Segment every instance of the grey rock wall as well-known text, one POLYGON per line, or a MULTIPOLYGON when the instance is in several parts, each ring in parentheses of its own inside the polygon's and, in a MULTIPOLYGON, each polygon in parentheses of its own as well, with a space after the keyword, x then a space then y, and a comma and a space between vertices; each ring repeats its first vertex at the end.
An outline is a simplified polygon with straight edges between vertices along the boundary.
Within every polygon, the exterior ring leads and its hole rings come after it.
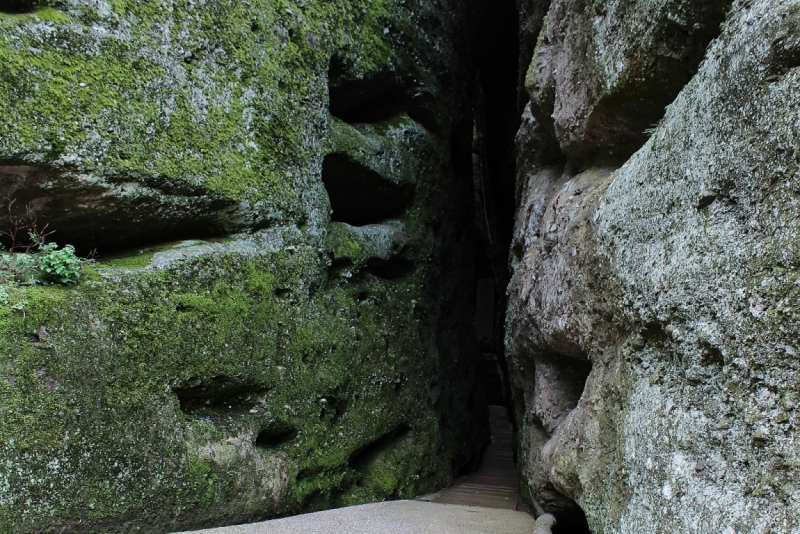
POLYGON ((800 532, 798 417, 798 184, 800 2, 785 0, 735 2, 698 66, 691 65, 692 53, 681 61, 670 28, 679 21, 682 28, 710 28, 719 22, 713 3, 612 2, 601 13, 583 10, 580 2, 553 2, 527 81, 533 97, 518 137, 520 206, 517 214, 507 339, 521 427, 520 453, 531 493, 551 512, 573 515, 572 500, 580 504, 594 533, 711 533, 800 532), (601 152, 621 145, 639 149, 619 167, 601 152), (686 82, 660 118, 656 112, 682 76, 686 82), (645 119, 658 125, 644 133, 645 119), (648 136, 641 148, 632 140, 648 136))

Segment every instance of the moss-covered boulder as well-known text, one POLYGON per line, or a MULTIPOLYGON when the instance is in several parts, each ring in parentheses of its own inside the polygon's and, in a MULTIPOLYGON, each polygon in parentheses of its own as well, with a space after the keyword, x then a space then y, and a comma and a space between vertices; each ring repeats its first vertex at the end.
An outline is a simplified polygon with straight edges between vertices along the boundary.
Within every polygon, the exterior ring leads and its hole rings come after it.
POLYGON ((474 336, 471 332, 468 214, 453 199, 470 198, 471 180, 453 173, 453 161, 469 153, 471 123, 460 115, 467 64, 454 51, 463 30, 458 2, 111 1, 0 2, 0 194, 33 217, 56 231, 53 240, 100 253, 76 285, 6 286, 0 326, 0 532, 158 532, 234 523, 332 506, 415 495, 442 487, 476 454, 485 438, 480 393, 474 390, 474 336))

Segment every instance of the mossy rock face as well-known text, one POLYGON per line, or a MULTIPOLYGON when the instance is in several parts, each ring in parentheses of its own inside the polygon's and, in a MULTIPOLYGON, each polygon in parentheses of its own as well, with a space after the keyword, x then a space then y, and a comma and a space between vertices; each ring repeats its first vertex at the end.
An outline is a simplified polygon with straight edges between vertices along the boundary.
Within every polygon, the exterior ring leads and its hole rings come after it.
POLYGON ((463 229, 470 215, 450 199, 469 196, 470 181, 453 176, 451 152, 469 153, 449 143, 455 129, 470 123, 459 115, 466 64, 452 49, 460 34, 458 3, 396 2, 94 2, 64 1, 0 10, 0 172, 4 194, 57 231, 53 238, 101 254, 76 286, 14 287, 12 305, 0 311, 0 532, 162 532, 236 523, 339 505, 418 495, 444 486, 480 450, 484 437, 474 384, 474 335, 471 331, 471 237, 463 229), (343 168, 354 172, 365 201, 349 204, 335 194, 353 186, 343 168), (389 198, 395 190, 403 191, 402 203, 389 198))
POLYGON ((3 196, 17 200, 17 208, 30 203, 34 213, 58 230, 60 240, 88 248, 152 241, 154 233, 167 237, 199 237, 273 225, 285 220, 324 216, 324 194, 318 176, 330 111, 338 114, 341 100, 367 114, 363 117, 344 114, 349 121, 374 122, 407 112, 441 135, 450 131, 454 97, 447 89, 459 65, 452 47, 458 36, 458 17, 426 2, 274 2, 102 1, 88 7, 84 2, 66 0, 46 5, 38 2, 27 11, 0 8, 0 97, 4 111, 0 119, 0 172, 3 196))

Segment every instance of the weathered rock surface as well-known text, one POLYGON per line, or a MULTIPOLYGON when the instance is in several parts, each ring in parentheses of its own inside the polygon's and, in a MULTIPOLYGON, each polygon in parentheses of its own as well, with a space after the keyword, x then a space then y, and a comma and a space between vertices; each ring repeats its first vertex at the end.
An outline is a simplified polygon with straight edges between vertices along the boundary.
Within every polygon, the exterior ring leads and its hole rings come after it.
POLYGON ((665 103, 667 86, 658 87, 660 65, 674 65, 680 49, 666 31, 678 14, 681 26, 706 28, 720 21, 700 8, 713 3, 680 3, 632 1, 607 3, 603 13, 581 11, 582 2, 553 2, 533 70, 532 101, 520 131, 520 205, 517 217, 507 339, 522 429, 520 450, 531 492, 548 510, 569 518, 572 499, 584 510, 593 533, 800 532, 798 453, 798 249, 798 133, 800 129, 800 3, 793 0, 735 1, 719 34, 711 43, 698 69, 670 106, 649 139, 621 168, 600 166, 609 161, 593 150, 633 147, 643 128, 629 117, 658 121, 657 108, 665 103), (556 136, 563 155, 552 147, 550 132, 556 136), (598 64, 599 51, 610 60, 598 64))
MULTIPOLYGON (((663 114, 663 110, 693 75, 710 39, 716 35, 730 0, 696 2, 689 0, 634 1, 628 0, 592 0, 587 2, 571 0, 552 0, 525 81, 535 115, 550 133, 558 139, 564 153, 577 163, 589 160, 623 161, 642 145, 646 137, 645 130, 653 127, 663 114)), ((523 27, 536 27, 537 10, 526 2, 523 14, 523 27)), ((548 2, 535 2, 537 7, 548 2)))
POLYGON ((465 9, 458 2, 86 1, 0 3, 0 193, 56 231, 54 240, 101 253, 78 286, 8 287, 8 301, 0 310, 0 532, 164 532, 229 524, 338 505, 412 496, 441 488, 478 452, 486 438, 480 393, 474 390, 475 345, 470 313, 472 237, 462 229, 469 224, 470 179, 454 175, 451 153, 468 154, 471 122, 460 115, 466 68, 464 57, 457 53, 465 9), (466 147, 454 147, 452 139, 466 139, 466 147))

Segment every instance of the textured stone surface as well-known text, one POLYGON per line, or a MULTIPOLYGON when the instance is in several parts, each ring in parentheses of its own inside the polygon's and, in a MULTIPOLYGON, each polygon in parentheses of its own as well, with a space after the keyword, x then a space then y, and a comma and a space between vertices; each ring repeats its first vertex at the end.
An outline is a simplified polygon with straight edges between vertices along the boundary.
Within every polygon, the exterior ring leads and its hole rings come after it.
MULTIPOLYGON (((718 33, 718 26, 731 0, 704 1, 677 0, 635 1, 631 0, 552 0, 527 75, 525 84, 531 96, 534 114, 559 142, 564 153, 577 163, 596 161, 623 161, 646 140, 645 130, 653 127, 663 114, 663 110, 693 74, 710 39, 718 33)), ((523 3, 523 27, 534 27, 539 5, 547 2, 523 3)))
POLYGON ((78 286, 8 287, 8 302, 0 311, 0 532, 151 532, 208 527, 373 500, 408 497, 446 486, 487 440, 482 398, 474 390, 475 342, 471 332, 472 240, 465 228, 471 180, 454 174, 451 153, 468 154, 471 124, 459 115, 467 66, 456 50, 464 30, 459 2, 77 1, 0 3, 0 192, 55 229, 54 240, 101 253, 78 286), (337 194, 355 187, 362 196, 354 203, 337 194), (466 139, 466 147, 454 147, 450 139, 466 139))
MULTIPOLYGON (((583 117, 556 91, 555 131, 566 156, 557 164, 543 139, 549 127, 536 109, 538 93, 517 139, 523 153, 508 336, 518 410, 523 421, 521 451, 531 492, 552 512, 570 514, 568 496, 583 507, 593 533, 800 532, 798 470, 797 244, 798 198, 797 180, 800 97, 798 86, 800 3, 788 0, 735 2, 719 37, 713 40, 697 72, 673 102, 645 145, 619 169, 593 166, 579 171, 583 153, 570 147, 587 130, 559 124, 560 117, 583 117), (572 393, 583 388, 579 401, 572 393)), ((644 58, 655 57, 647 42, 662 47, 661 37, 633 27, 633 39, 621 38, 609 45, 609 57, 624 56, 630 42, 638 42, 644 58)), ((566 12, 556 21, 552 7, 547 27, 563 27, 562 42, 580 42, 588 33, 578 25, 582 16, 566 12)), ((623 26, 623 14, 656 8, 655 2, 625 2, 627 10, 597 23, 623 26)), ((580 62, 569 67, 573 82, 595 83, 580 62)), ((600 135, 601 143, 617 143, 626 136, 609 130, 600 135)), ((667 15, 656 11, 638 21, 655 24, 667 15)), ((658 93, 645 94, 654 103, 658 93)))

